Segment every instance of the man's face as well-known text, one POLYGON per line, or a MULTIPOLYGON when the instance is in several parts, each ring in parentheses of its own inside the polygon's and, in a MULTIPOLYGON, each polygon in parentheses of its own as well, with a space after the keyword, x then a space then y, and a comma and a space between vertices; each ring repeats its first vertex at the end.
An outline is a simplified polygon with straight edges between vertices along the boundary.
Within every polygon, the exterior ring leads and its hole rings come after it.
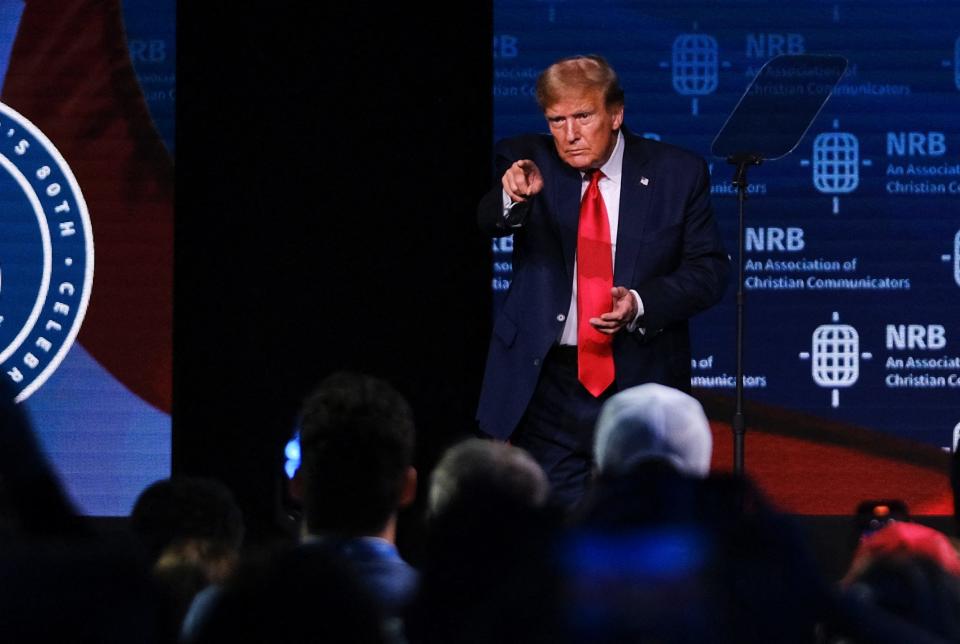
POLYGON ((623 104, 606 107, 602 91, 598 89, 568 91, 560 95, 559 99, 544 111, 558 152, 562 160, 578 170, 585 170, 589 168, 598 168, 606 162, 612 152, 616 142, 616 131, 620 128, 623 118, 623 104))

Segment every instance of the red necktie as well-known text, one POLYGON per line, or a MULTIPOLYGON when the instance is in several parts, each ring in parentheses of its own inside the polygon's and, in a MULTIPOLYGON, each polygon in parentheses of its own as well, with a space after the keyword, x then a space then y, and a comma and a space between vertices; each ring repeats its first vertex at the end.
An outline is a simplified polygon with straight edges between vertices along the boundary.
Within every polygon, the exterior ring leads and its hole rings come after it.
POLYGON ((589 183, 581 202, 577 244, 578 375, 580 382, 596 398, 614 382, 614 364, 612 350, 612 336, 600 333, 589 323, 590 319, 612 310, 611 290, 613 285, 612 251, 608 216, 598 184, 602 174, 599 170, 592 170, 589 183))

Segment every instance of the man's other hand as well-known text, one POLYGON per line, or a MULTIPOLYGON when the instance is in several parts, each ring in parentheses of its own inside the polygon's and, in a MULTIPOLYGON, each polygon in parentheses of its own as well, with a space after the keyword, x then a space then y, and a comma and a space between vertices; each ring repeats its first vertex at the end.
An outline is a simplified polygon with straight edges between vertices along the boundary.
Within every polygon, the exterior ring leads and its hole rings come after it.
POLYGON ((507 169, 502 178, 503 189, 513 202, 523 202, 541 191, 544 184, 540 170, 532 160, 523 159, 515 162, 507 169))
POLYGON ((603 314, 598 318, 591 318, 589 321, 592 326, 602 333, 609 335, 614 334, 634 320, 638 311, 636 301, 631 292, 625 287, 619 286, 611 289, 612 303, 612 311, 603 314))

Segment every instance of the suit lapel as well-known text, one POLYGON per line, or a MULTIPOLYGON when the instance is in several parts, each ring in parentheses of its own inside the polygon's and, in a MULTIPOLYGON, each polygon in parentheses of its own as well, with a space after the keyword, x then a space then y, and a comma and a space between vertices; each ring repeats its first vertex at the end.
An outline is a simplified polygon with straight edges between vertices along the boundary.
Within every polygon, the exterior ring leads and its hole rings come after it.
POLYGON ((580 206, 580 197, 582 182, 580 172, 560 162, 561 169, 555 187, 555 202, 558 206, 558 223, 565 265, 567 272, 568 280, 572 280, 574 275, 573 270, 576 248, 580 206))
POLYGON ((652 170, 647 165, 649 158, 645 151, 643 140, 629 135, 625 133, 625 145, 622 171, 616 254, 614 270, 614 285, 628 285, 633 276, 633 267, 639 251, 639 244, 651 205, 656 177, 652 176, 652 170))

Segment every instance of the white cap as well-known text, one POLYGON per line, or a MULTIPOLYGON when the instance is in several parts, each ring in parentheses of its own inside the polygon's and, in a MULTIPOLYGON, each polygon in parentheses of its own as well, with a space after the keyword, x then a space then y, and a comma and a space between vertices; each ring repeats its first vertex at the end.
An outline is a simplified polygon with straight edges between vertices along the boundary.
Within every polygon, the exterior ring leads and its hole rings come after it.
POLYGON ((597 423, 594 444, 594 459, 600 474, 623 475, 639 463, 656 459, 668 461, 681 473, 702 478, 708 475, 711 460, 712 438, 708 421, 699 402, 681 391, 653 383, 638 386, 619 392, 603 404, 597 423))

